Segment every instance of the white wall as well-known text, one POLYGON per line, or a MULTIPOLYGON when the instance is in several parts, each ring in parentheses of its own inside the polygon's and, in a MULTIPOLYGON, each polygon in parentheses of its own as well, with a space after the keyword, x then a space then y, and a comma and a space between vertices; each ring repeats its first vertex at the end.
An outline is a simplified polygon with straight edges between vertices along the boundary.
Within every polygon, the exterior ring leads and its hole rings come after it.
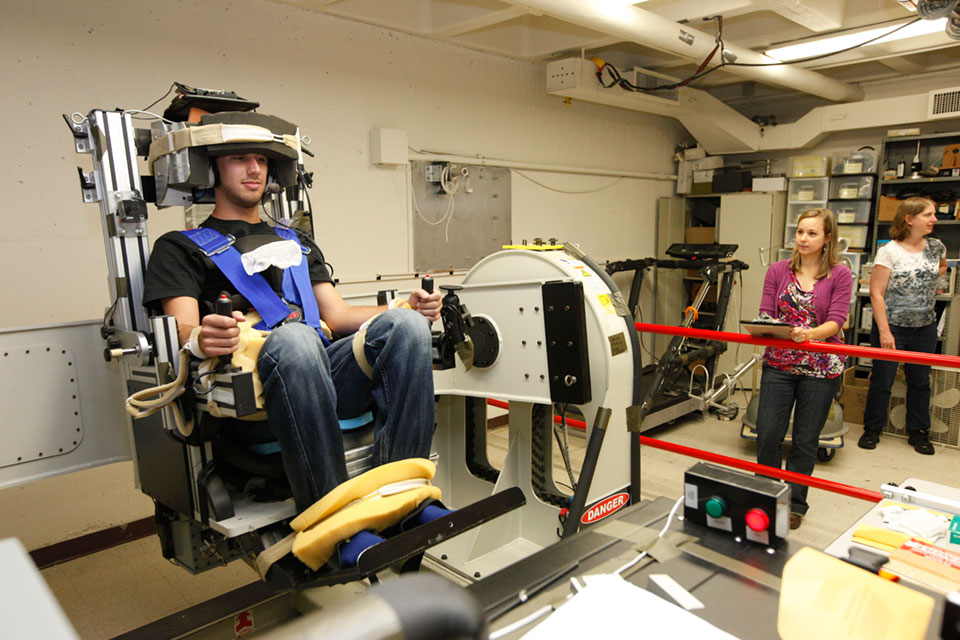
MULTIPOLYGON (((263 111, 290 119, 312 138, 316 157, 307 164, 317 175, 312 197, 323 249, 343 280, 364 280, 374 273, 406 273, 410 263, 406 241, 408 220, 403 169, 374 167, 369 163, 368 132, 373 126, 404 129, 413 148, 552 164, 672 173, 671 152, 678 141, 689 138, 675 121, 579 102, 568 105, 545 94, 544 65, 518 62, 259 0, 180 2, 78 0, 71 3, 40 0, 28 3, 5 3, 0 29, 0 113, 6 126, 0 172, 7 232, 0 239, 0 269, 6 276, 0 327, 38 325, 99 317, 107 305, 106 267, 97 206, 81 204, 75 165, 91 168, 89 157, 76 155, 60 114, 99 108, 143 108, 163 94, 174 80, 201 87, 229 89, 261 102, 263 111)), ((651 256, 656 197, 674 193, 671 182, 528 172, 548 187, 594 193, 562 194, 513 175, 514 240, 538 236, 577 241, 598 260, 651 256)), ((19 536, 29 549, 152 514, 151 502, 133 489, 130 462, 0 491, 0 537, 19 536)), ((182 226, 180 210, 151 211, 151 235, 182 226)))

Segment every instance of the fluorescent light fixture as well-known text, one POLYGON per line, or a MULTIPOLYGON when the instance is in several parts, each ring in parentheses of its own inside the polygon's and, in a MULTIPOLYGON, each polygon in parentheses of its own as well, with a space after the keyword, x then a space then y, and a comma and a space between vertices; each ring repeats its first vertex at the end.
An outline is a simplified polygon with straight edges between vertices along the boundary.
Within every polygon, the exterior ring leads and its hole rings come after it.
MULTIPOLYGON (((892 30, 896 25, 868 29, 860 31, 835 35, 770 49, 763 52, 768 56, 783 61, 788 61, 840 51, 868 41, 892 30)), ((886 37, 873 41, 870 45, 886 43, 908 38, 921 36, 943 31, 946 23, 946 17, 936 20, 921 20, 899 30, 886 37)))

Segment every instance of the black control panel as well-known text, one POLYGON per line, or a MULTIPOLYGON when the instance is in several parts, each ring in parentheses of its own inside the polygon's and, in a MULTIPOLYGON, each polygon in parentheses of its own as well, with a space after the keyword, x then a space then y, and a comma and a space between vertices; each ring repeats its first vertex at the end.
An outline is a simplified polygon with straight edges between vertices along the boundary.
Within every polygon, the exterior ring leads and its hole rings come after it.
POLYGON ((773 547, 778 546, 785 540, 789 527, 790 486, 778 481, 721 467, 703 462, 699 462, 684 473, 684 516, 687 521, 731 534, 746 540, 773 547))

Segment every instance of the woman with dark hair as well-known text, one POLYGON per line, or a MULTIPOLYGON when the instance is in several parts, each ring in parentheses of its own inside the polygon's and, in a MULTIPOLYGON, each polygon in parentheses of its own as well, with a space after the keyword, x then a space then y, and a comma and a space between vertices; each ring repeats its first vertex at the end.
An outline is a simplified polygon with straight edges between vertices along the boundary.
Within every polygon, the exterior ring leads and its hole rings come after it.
MULTIPOLYGON (((837 244, 837 224, 833 213, 827 209, 812 209, 800 214, 792 258, 771 264, 765 277, 760 312, 792 326, 790 337, 797 343, 811 340, 841 343, 840 330, 848 316, 852 290, 852 275, 848 267, 839 263, 837 244)), ((786 463, 787 470, 809 475, 814 470, 820 434, 825 423, 843 371, 843 360, 835 355, 807 351, 767 347, 764 356, 756 425, 758 446, 757 459, 760 464, 780 468, 782 456, 781 446, 793 415, 792 444, 786 463)), ((798 528, 808 508, 806 485, 791 484, 791 505, 790 528, 798 528)))
MULTIPOLYGON (((875 347, 932 353, 936 350, 937 334, 934 300, 937 279, 946 271, 945 246, 937 239, 928 237, 933 230, 936 219, 934 202, 926 198, 912 197, 900 204, 890 230, 891 241, 878 250, 871 273, 870 294, 873 316, 870 344, 875 347)), ((934 455, 934 448, 929 439, 930 366, 904 364, 907 386, 906 401, 906 427, 909 442, 919 454, 934 455)), ((887 423, 887 411, 898 362, 874 360, 864 415, 864 431, 857 444, 864 449, 876 448, 882 429, 887 423)))

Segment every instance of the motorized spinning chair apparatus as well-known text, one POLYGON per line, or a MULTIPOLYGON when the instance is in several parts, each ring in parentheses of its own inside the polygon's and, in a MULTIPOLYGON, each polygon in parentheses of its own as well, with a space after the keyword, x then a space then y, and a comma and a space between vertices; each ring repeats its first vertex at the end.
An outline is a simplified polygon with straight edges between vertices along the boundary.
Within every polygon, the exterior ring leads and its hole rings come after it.
MULTIPOLYGON (((640 484, 639 432, 643 421, 640 350, 631 315, 611 277, 574 245, 540 245, 505 250, 482 259, 457 286, 444 286, 443 331, 434 333, 434 374, 438 425, 433 444, 440 463, 434 482, 455 514, 421 535, 402 534, 392 549, 409 558, 439 540, 427 557, 467 581, 491 573, 619 510, 639 498, 640 484), (564 409, 580 412, 587 423, 587 449, 581 475, 568 487, 553 477, 554 413, 564 409), (502 468, 495 468, 486 457, 487 399, 509 400, 509 448, 502 468)), ((108 356, 121 363, 128 394, 174 380, 179 368, 177 328, 172 316, 149 317, 140 304, 150 247, 146 229, 147 202, 179 207, 194 203, 214 181, 201 145, 177 147, 192 126, 158 120, 149 131, 135 127, 130 112, 96 110, 68 118, 77 151, 93 155, 93 172, 79 171, 84 201, 100 204, 114 306, 103 331, 108 356), (170 141, 167 154, 154 154, 153 176, 142 176, 137 157, 150 155, 151 144, 164 137, 170 141)), ((290 501, 255 502, 237 491, 227 491, 229 506, 210 498, 219 492, 214 434, 205 434, 202 419, 191 436, 183 436, 170 409, 131 423, 131 434, 139 485, 156 503, 165 556, 195 572, 247 555, 259 544, 263 528, 294 516, 290 501)), ((200 413, 213 401, 225 417, 242 416, 255 410, 248 373, 217 371, 212 391, 179 402, 200 413)), ((294 177, 269 194, 277 218, 292 218, 300 209, 309 180, 300 163, 303 152, 299 134, 267 140, 300 149, 288 166, 294 177)), ((370 571, 395 561, 386 542, 365 555, 370 571)), ((362 469, 364 452, 356 449, 356 466, 362 469)))
MULTIPOLYGON (((66 118, 73 134, 76 151, 93 155, 93 172, 79 171, 84 202, 100 204, 113 303, 108 311, 101 334, 107 344, 105 358, 120 361, 128 394, 175 382, 185 366, 192 370, 184 389, 192 389, 161 410, 131 421, 131 437, 138 486, 156 502, 157 524, 164 556, 196 573, 239 557, 250 557, 273 540, 262 537, 268 526, 286 521, 296 514, 292 502, 282 496, 265 499, 226 484, 220 471, 229 462, 260 476, 283 475, 277 455, 263 456, 261 452, 222 446, 227 442, 217 432, 231 427, 209 417, 212 408, 223 421, 247 417, 258 411, 252 373, 223 367, 205 378, 205 393, 193 393, 196 362, 181 362, 177 326, 173 316, 150 317, 140 303, 144 288, 143 278, 150 252, 146 222, 148 201, 162 206, 181 206, 201 201, 216 179, 206 152, 209 146, 239 142, 286 146, 288 159, 275 162, 271 156, 271 174, 280 186, 269 191, 275 218, 291 218, 298 210, 310 176, 303 171, 300 134, 279 133, 244 124, 242 116, 219 127, 157 119, 150 131, 135 128, 129 112, 96 110, 66 118), (150 157, 153 176, 142 176, 137 156, 150 157)), ((348 472, 352 477, 371 467, 373 427, 368 417, 358 416, 344 433, 348 472)), ((328 578, 330 582, 349 580, 422 553, 427 533, 402 536, 400 557, 383 550, 361 568, 328 578)), ((444 539, 516 505, 523 497, 514 495, 503 508, 482 509, 482 518, 467 509, 435 540, 444 539)), ((203 92, 197 103, 206 108, 227 106, 241 111, 258 105, 225 93, 203 92)))

